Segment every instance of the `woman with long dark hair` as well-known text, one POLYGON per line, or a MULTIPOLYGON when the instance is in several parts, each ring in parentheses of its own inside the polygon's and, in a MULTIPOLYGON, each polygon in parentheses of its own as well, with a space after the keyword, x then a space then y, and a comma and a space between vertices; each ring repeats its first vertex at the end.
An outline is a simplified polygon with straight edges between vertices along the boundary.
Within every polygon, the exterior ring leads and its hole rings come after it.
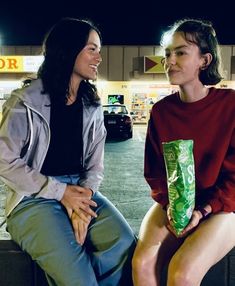
POLYGON ((7 219, 7 228, 13 240, 36 261, 45 272, 50 285, 70 286, 125 285, 132 285, 131 278, 130 263, 135 244, 135 236, 124 218, 109 200, 98 191, 103 175, 103 160, 106 131, 104 126, 102 109, 95 85, 90 82, 96 80, 99 65, 101 61, 101 38, 99 30, 89 21, 70 18, 64 18, 53 26, 45 38, 43 46, 44 60, 38 72, 38 77, 21 89, 13 91, 3 108, 3 117, 0 128, 0 176, 8 188, 6 211, 7 219))

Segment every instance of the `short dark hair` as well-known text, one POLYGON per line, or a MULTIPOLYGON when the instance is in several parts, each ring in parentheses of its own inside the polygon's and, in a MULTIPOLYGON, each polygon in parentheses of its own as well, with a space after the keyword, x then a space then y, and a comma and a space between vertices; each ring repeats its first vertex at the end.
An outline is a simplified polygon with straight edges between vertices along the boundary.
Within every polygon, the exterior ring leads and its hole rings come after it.
POLYGON ((161 41, 161 46, 165 46, 165 40, 176 32, 181 32, 184 38, 188 42, 193 43, 197 45, 202 55, 208 53, 212 54, 212 60, 208 67, 200 72, 199 77, 200 81, 205 85, 214 85, 218 83, 222 80, 222 77, 219 70, 220 70, 221 59, 219 50, 219 46, 215 31, 210 21, 208 21, 197 19, 181 19, 183 20, 176 21, 173 25, 168 31, 163 34, 161 41))
MULTIPOLYGON (((43 47, 44 60, 38 72, 38 75, 42 80, 44 91, 42 92, 50 94, 51 100, 66 102, 69 86, 70 79, 73 69, 75 61, 77 56, 86 44, 91 30, 95 30, 98 34, 101 41, 101 35, 99 29, 89 20, 70 18, 67 17, 62 19, 51 28, 44 38, 43 47)), ((81 87, 83 88, 88 87, 88 99, 91 103, 99 101, 99 96, 98 98, 96 87, 88 81, 83 81, 81 87)))

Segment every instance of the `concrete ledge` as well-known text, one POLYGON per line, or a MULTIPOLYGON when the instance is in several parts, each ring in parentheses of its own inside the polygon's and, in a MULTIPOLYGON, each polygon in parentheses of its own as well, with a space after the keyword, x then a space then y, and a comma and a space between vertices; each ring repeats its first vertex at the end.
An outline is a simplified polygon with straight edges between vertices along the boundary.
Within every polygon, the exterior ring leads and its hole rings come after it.
POLYGON ((21 250, 18 245, 11 240, 0 240, 0 285, 3 286, 48 286, 44 272, 40 268, 35 262, 33 262, 29 255, 21 250))
MULTIPOLYGON (((21 250, 12 240, 0 240, 0 286, 48 286, 44 273, 36 263, 32 261, 29 255, 21 250)), ((235 286, 235 248, 233 248, 223 259, 210 269, 204 278, 202 282, 201 286, 235 286)), ((165 284, 161 285, 165 286, 165 284)))

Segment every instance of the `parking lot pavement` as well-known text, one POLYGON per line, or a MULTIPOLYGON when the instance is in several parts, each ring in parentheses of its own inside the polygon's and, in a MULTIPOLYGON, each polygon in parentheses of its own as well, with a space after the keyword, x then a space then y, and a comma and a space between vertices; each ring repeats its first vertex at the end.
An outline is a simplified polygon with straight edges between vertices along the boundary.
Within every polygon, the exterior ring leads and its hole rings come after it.
POLYGON ((134 129, 133 138, 128 140, 123 141, 113 140, 115 141, 107 140, 105 146, 105 157, 104 161, 105 167, 104 179, 100 189, 100 191, 110 199, 121 212, 127 220, 135 232, 138 233, 141 222, 145 214, 153 203, 153 201, 150 196, 150 189, 143 176, 144 143, 145 141, 146 125, 134 125, 134 129))
MULTIPOLYGON (((144 215, 153 203, 153 201, 150 196, 150 190, 143 176, 144 140, 145 142, 146 125, 134 125, 134 129, 133 138, 126 140, 107 140, 105 146, 105 150, 104 167, 105 165, 104 179, 101 185, 100 190, 103 194, 107 196, 121 212, 127 220, 134 231, 138 234, 139 228, 144 215)), ((3 219, 4 207, 4 193, 0 191, 0 224, 3 219)), ((10 239, 9 234, 5 231, 5 227, 0 228, 0 239, 10 239)))

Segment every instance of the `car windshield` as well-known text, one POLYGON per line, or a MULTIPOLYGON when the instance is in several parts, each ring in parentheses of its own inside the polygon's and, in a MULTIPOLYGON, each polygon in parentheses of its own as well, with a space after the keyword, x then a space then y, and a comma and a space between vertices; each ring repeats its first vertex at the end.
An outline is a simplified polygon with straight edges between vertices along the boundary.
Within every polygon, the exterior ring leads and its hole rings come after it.
POLYGON ((113 105, 104 105, 103 108, 104 114, 126 114, 128 113, 126 108, 125 106, 113 105))

